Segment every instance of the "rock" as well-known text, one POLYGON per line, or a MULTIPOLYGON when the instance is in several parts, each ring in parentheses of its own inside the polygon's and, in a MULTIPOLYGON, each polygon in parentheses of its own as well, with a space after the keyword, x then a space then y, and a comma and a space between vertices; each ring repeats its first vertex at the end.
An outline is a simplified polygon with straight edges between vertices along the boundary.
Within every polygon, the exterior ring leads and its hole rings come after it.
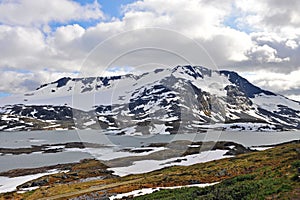
POLYGON ((43 186, 49 183, 49 179, 47 178, 45 179, 34 181, 30 184, 30 187, 43 186))
POLYGON ((216 173, 216 176, 226 176, 227 174, 227 170, 226 169, 222 169, 222 170, 216 173))
POLYGON ((75 177, 79 176, 77 172, 74 172, 67 174, 71 176, 77 176, 75 177))
POLYGON ((189 182, 188 180, 189 184, 200 184, 201 182, 197 180, 189 180, 189 182))

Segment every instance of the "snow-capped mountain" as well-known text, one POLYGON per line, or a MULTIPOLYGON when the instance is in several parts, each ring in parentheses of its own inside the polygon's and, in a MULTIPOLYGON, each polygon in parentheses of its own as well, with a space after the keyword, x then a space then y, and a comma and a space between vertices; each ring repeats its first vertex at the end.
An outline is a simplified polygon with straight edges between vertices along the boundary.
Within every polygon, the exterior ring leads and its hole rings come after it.
POLYGON ((139 75, 128 75, 107 77, 63 78, 51 83, 40 86, 37 90, 18 97, 11 97, 4 99, 0 99, 1 113, 0 130, 25 130, 91 128, 118 134, 165 134, 181 132, 187 132, 204 131, 208 129, 243 130, 277 130, 300 129, 300 103, 269 91, 263 90, 255 86, 233 71, 217 71, 198 66, 178 66, 172 69, 159 69, 139 75))

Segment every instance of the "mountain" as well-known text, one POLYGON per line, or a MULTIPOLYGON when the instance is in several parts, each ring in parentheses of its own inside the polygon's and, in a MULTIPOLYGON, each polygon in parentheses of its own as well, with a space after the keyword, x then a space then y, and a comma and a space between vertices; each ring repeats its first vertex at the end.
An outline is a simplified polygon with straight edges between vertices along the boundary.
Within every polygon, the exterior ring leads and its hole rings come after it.
POLYGON ((222 70, 222 71, 211 70, 200 66, 178 66, 171 69, 159 69, 139 75, 130 74, 121 76, 101 77, 74 78, 64 77, 54 82, 42 85, 36 90, 21 96, 0 99, 1 113, 0 130, 7 131, 17 130, 82 129, 100 129, 108 133, 132 135, 182 133, 201 131, 205 131, 209 129, 232 130, 275 131, 283 130, 300 129, 300 103, 269 91, 264 90, 252 84, 235 72, 222 70))

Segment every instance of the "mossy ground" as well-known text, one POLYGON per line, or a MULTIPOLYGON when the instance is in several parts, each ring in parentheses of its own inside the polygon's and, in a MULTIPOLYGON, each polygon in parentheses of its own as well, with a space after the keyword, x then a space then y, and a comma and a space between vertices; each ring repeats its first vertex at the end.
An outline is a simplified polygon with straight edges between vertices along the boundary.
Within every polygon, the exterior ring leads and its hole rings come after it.
POLYGON ((135 175, 85 182, 80 182, 76 181, 63 184, 55 184, 22 194, 14 193, 1 194, 0 199, 37 199, 41 198, 56 199, 66 199, 71 197, 85 195, 93 192, 104 193, 108 196, 117 193, 127 192, 138 189, 150 187, 173 186, 186 185, 197 182, 202 183, 222 182, 219 184, 205 188, 186 188, 171 190, 164 190, 145 196, 139 197, 136 199, 237 199, 299 199, 300 195, 300 183, 298 170, 300 166, 300 156, 299 151, 300 147, 300 143, 292 143, 279 146, 260 152, 256 152, 239 155, 235 157, 187 166, 181 166, 171 167, 144 174, 135 175))

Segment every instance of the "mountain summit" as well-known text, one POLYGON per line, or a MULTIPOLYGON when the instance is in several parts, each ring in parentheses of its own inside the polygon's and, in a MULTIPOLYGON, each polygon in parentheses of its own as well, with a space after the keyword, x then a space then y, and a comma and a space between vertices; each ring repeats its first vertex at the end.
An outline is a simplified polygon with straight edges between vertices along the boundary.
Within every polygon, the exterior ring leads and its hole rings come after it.
POLYGON ((235 72, 222 70, 218 71, 199 66, 178 66, 172 69, 155 69, 154 71, 138 75, 129 74, 120 76, 102 77, 74 78, 65 77, 51 83, 42 85, 36 90, 23 96, 0 99, 1 113, 0 129, 6 131, 18 130, 81 129, 100 129, 108 133, 133 135, 140 134, 168 134, 206 131, 207 129, 264 131, 300 129, 300 103, 269 91, 264 90, 252 84, 235 72))

